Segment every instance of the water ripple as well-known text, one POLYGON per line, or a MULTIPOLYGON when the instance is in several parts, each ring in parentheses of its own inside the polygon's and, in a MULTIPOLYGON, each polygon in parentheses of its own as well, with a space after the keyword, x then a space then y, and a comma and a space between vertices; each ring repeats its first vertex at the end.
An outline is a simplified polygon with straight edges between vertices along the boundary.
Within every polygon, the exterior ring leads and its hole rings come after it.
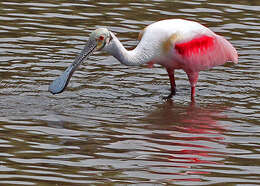
POLYGON ((228 2, 223 0, 167 1, 156 0, 145 2, 120 1, 116 2, 98 1, 85 1, 71 2, 64 0, 57 2, 48 1, 42 2, 6 0, 0 2, 0 98, 0 163, 0 185, 78 185, 111 183, 118 184, 196 185, 215 184, 259 184, 259 134, 260 106, 259 46, 260 30, 259 21, 260 3, 256 0, 238 2, 228 2), (83 47, 91 31, 104 26, 115 32, 122 43, 128 48, 132 48, 138 43, 137 38, 139 31, 152 22, 169 18, 183 18, 198 21, 229 40, 239 52, 239 61, 237 65, 229 64, 201 72, 197 90, 197 105, 190 104, 189 85, 185 72, 176 71, 177 94, 172 101, 163 101, 161 97, 169 94, 169 81, 165 70, 159 66, 152 68, 123 66, 115 59, 101 52, 92 57, 76 71, 66 91, 59 95, 52 95, 47 92, 49 83, 63 71, 73 60, 83 47))

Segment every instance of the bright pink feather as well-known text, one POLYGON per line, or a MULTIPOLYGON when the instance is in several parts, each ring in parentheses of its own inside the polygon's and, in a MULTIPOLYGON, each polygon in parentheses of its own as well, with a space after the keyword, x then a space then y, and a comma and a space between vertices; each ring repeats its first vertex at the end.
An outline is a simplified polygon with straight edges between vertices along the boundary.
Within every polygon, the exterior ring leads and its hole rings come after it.
POLYGON ((178 61, 186 72, 198 72, 202 70, 208 69, 215 66, 221 65, 228 61, 233 61, 231 62, 237 63, 238 59, 238 56, 236 51, 230 43, 226 39, 221 36, 215 34, 211 36, 204 35, 194 38, 188 42, 184 42, 175 44, 175 49, 181 57, 178 61))
POLYGON ((213 42, 213 37, 206 36, 202 36, 200 37, 199 37, 187 42, 181 43, 175 45, 175 49, 179 52, 178 53, 186 57, 188 57, 193 54, 197 54, 202 55, 207 51, 205 50, 210 50, 210 47, 211 49, 214 43, 213 42))

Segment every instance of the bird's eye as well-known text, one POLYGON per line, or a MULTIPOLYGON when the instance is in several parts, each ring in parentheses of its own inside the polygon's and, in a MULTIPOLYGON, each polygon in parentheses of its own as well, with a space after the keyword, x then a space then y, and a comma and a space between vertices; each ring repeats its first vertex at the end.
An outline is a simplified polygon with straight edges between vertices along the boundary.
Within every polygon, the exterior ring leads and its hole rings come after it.
POLYGON ((104 40, 104 36, 101 35, 99 38, 99 40, 104 40))

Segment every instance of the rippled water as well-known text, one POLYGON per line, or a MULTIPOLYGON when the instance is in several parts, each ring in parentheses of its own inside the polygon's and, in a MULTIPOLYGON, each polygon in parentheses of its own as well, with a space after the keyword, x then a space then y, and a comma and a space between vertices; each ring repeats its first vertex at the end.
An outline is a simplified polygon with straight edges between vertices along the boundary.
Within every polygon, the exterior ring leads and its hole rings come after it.
POLYGON ((260 59, 259 55, 260 27, 260 0, 255 0, 234 2, 222 0, 164 1, 64 1, 44 1, 37 3, 33 1, 4 0, 0 2, 0 128, 0 185, 60 185, 115 184, 201 185, 218 184, 223 185, 260 184, 260 98, 260 59), (239 65, 228 64, 201 72, 197 88, 196 105, 190 104, 189 84, 186 75, 179 70, 176 75, 178 92, 172 101, 163 101, 161 97, 169 94, 169 81, 165 70, 159 66, 152 68, 123 66, 112 57, 101 52, 90 58, 74 75, 67 90, 62 94, 54 96, 47 92, 48 86, 71 62, 84 45, 90 32, 96 28, 105 26, 115 33, 127 48, 133 48, 137 43, 136 39, 139 31, 150 23, 166 18, 183 18, 198 21, 230 40, 239 53, 239 65))

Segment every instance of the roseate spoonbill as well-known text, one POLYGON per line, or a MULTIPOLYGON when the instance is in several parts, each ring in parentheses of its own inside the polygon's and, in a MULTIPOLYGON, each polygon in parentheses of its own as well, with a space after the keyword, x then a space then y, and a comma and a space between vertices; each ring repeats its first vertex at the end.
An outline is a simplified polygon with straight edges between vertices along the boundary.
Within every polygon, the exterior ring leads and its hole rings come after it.
POLYGON ((166 98, 170 99, 176 92, 176 88, 174 74, 174 69, 181 69, 185 71, 188 77, 191 87, 191 100, 194 101, 196 84, 198 80, 199 71, 208 69, 214 66, 221 65, 228 61, 235 63, 238 63, 238 56, 235 48, 224 38, 216 34, 209 29, 196 22, 180 19, 170 19, 156 22, 148 26, 141 31, 138 38, 140 41, 135 49, 129 51, 125 49, 116 36, 106 28, 101 28, 97 29, 90 34, 87 44, 71 65, 67 68, 63 74, 53 81, 49 87, 49 91, 54 94, 61 93, 66 87, 73 73, 82 62, 86 58, 96 50, 102 50, 107 52, 112 55, 124 65, 133 66, 137 65, 148 64, 151 66, 156 63, 165 67, 169 76, 171 88, 171 93, 166 98))

